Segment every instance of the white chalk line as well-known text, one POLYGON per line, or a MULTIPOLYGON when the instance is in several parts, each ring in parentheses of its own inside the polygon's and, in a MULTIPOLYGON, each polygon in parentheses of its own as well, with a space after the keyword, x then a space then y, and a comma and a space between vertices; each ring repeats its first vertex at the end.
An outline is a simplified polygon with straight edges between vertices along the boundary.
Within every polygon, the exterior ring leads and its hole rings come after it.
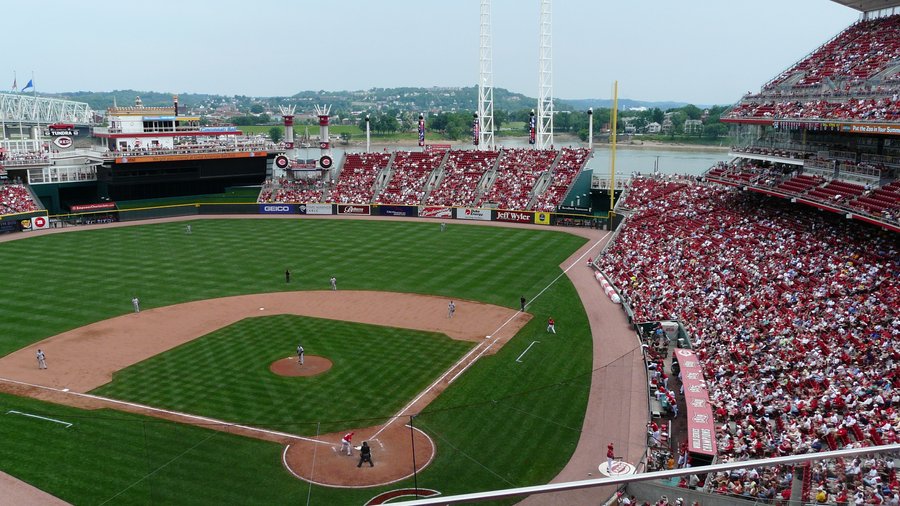
POLYGON ((531 348, 535 343, 540 343, 540 341, 532 341, 532 342, 520 355, 515 361, 521 363, 521 359, 531 348))
POLYGON ((17 414, 22 416, 44 420, 64 425, 68 428, 72 426, 72 423, 66 422, 60 420, 33 414, 21 412, 16 410, 9 410, 6 414, 17 414))
MULTIPOLYGON (((402 415, 414 404, 428 393, 458 366, 466 361, 470 355, 476 351, 481 345, 481 343, 463 357, 435 381, 391 418, 374 434, 373 438, 378 436, 382 432, 391 424, 402 415)), ((559 275, 526 304, 526 308, 571 269, 576 265, 595 248, 610 236, 610 232, 606 232, 603 236, 594 243, 590 247, 559 275)), ((491 334, 491 341, 473 360, 468 363, 448 381, 448 385, 452 383, 457 377, 465 371, 476 361, 493 346, 495 341, 494 336, 510 322, 520 315, 524 311, 519 310, 504 322, 491 334)))
POLYGON ((0 377, 0 381, 46 390, 63 394, 76 396, 114 404, 123 405, 158 413, 163 413, 204 422, 210 424, 218 425, 267 434, 275 436, 311 442, 319 444, 332 444, 328 442, 287 433, 243 425, 224 421, 202 416, 168 410, 131 402, 125 401, 89 394, 76 392, 5 378, 0 377))

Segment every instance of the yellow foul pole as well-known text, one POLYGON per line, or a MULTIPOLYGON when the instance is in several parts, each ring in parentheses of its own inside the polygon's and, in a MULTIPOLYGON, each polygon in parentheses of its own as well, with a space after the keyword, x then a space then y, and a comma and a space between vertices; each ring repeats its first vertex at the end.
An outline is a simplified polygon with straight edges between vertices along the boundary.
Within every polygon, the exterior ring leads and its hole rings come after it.
POLYGON ((610 172, 611 176, 610 183, 610 209, 608 213, 611 227, 614 213, 613 211, 615 203, 615 170, 616 154, 617 132, 617 81, 614 81, 613 90, 613 100, 611 114, 611 150, 610 157, 611 163, 610 172))

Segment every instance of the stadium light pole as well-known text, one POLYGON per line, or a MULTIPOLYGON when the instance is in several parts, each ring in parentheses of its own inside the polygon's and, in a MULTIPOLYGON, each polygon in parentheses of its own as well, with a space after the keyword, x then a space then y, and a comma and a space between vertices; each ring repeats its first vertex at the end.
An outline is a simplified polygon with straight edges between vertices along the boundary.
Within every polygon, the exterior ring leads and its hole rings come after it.
POLYGON ((593 149, 593 113, 592 108, 589 108, 587 113, 588 115, 589 121, 588 144, 589 151, 593 149))
POLYGON ((370 149, 370 118, 369 114, 366 114, 365 118, 366 136, 366 153, 369 153, 370 149))

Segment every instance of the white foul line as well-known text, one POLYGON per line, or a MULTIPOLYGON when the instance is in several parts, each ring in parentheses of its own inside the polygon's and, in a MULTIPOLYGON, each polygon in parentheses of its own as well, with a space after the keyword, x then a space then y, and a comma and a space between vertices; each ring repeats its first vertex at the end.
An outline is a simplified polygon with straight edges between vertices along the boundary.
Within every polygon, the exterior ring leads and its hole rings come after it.
POLYGON ((162 413, 187 418, 204 422, 208 424, 218 425, 230 427, 282 437, 322 444, 332 444, 328 442, 287 433, 259 428, 233 423, 197 415, 168 410, 140 404, 89 394, 70 391, 66 391, 62 389, 29 383, 6 378, 0 378, 1 381, 17 384, 64 394, 77 396, 109 403, 123 405, 158 413, 162 413))
MULTIPOLYGON (((375 438, 389 426, 395 420, 401 416, 415 403, 429 392, 451 372, 462 363, 466 361, 470 355, 476 351, 481 345, 481 343, 463 357, 442 375, 386 422, 371 438, 375 438)), ((606 232, 603 237, 599 239, 592 245, 568 267, 526 304, 526 307, 546 291, 551 286, 555 283, 573 267, 576 265, 596 247, 610 236, 610 232, 606 232)), ((457 377, 465 371, 494 345, 495 340, 491 338, 491 341, 475 358, 467 364, 448 381, 448 385, 453 383, 457 377)), ((519 310, 496 329, 490 336, 494 336, 523 311, 519 310)))
POLYGON ((14 410, 9 410, 6 414, 17 414, 22 416, 40 419, 53 422, 64 425, 68 428, 74 424, 59 420, 32 414, 22 412, 14 410))
POLYGON ((530 349, 535 343, 539 343, 541 341, 532 341, 532 342, 520 355, 515 361, 521 363, 521 359, 530 349))

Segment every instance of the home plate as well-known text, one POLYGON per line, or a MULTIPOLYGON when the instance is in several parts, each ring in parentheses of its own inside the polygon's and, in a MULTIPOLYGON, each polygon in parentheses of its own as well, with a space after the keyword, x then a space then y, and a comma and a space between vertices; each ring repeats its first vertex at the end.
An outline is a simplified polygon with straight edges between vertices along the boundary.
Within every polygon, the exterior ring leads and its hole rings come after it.
POLYGON ((358 451, 360 451, 362 447, 360 446, 355 446, 354 448, 358 451))
POLYGON ((259 310, 262 311, 264 310, 264 307, 260 307, 259 310))

